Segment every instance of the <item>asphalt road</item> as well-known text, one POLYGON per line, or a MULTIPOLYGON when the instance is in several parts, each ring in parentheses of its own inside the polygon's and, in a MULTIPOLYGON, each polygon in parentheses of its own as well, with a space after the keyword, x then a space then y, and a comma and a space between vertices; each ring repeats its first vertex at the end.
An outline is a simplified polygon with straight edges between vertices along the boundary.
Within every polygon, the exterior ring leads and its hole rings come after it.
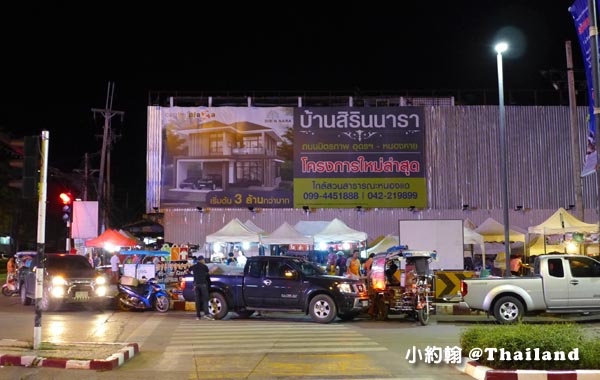
MULTIPOLYGON (((414 348, 423 349, 428 345, 451 346, 457 345, 461 326, 434 323, 424 327, 415 322, 396 317, 388 321, 374 321, 363 319, 347 322, 338 321, 325 325, 313 323, 310 318, 299 314, 271 313, 246 319, 239 319, 232 313, 223 321, 196 321, 194 311, 171 311, 165 314, 154 312, 124 312, 113 310, 99 312, 80 307, 73 307, 62 311, 42 314, 42 341, 62 342, 116 342, 139 343, 140 353, 120 367, 112 371, 98 372, 88 370, 41 368, 9 367, 0 368, 0 379, 113 379, 136 378, 187 379, 328 379, 433 379, 442 380, 470 379, 450 365, 440 364, 409 363, 405 358, 408 351, 414 348)), ((18 297, 1 297, 0 302, 0 339, 33 340, 34 328, 34 307, 21 305, 18 297)))
MULTIPOLYGON (((12 367, 0 368, 0 379, 120 379, 129 378, 192 379, 432 379, 440 380, 472 379, 449 364, 428 364, 413 355, 430 347, 458 347, 461 331, 474 323, 495 323, 484 316, 434 316, 430 326, 421 326, 416 322, 393 315, 389 321, 374 321, 364 318, 348 322, 338 321, 325 325, 313 323, 310 318, 299 314, 269 313, 247 319, 239 319, 232 312, 224 321, 196 321, 194 312, 172 310, 165 314, 154 312, 124 312, 113 310, 99 312, 80 307, 73 307, 66 310, 42 314, 42 341, 59 342, 111 342, 139 343, 140 353, 115 370, 100 372, 90 370, 12 367)), ((34 328, 34 307, 21 305, 18 297, 0 297, 0 339, 33 340, 34 328)), ((600 326, 600 319, 590 317, 586 323, 591 329, 600 326)))

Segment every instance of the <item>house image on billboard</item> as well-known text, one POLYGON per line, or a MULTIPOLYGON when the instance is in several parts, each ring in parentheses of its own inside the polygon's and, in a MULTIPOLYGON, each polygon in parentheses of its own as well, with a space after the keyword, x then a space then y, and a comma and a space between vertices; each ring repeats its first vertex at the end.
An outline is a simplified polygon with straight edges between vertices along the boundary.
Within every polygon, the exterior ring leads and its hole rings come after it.
POLYGON ((174 182, 179 189, 200 190, 227 190, 231 188, 258 188, 266 190, 271 190, 277 188, 281 180, 280 168, 284 160, 278 154, 278 144, 283 140, 273 129, 251 122, 243 121, 226 124, 219 121, 212 121, 177 131, 180 136, 187 136, 188 156, 174 156, 175 172, 174 182))

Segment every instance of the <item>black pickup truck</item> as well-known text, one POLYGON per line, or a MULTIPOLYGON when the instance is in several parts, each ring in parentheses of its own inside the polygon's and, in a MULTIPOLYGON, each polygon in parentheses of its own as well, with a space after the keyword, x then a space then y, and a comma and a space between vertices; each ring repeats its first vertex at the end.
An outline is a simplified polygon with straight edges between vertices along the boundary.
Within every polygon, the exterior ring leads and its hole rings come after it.
MULTIPOLYGON (((212 269, 209 310, 215 319, 223 319, 231 310, 241 317, 249 317, 256 311, 284 311, 303 312, 310 315, 314 322, 328 323, 337 317, 349 321, 369 308, 369 298, 364 281, 329 275, 318 265, 300 258, 288 256, 254 256, 248 258, 242 274, 225 269, 223 264, 207 264, 212 269)), ((194 301, 193 282, 192 276, 183 278, 182 285, 185 301, 194 301)))

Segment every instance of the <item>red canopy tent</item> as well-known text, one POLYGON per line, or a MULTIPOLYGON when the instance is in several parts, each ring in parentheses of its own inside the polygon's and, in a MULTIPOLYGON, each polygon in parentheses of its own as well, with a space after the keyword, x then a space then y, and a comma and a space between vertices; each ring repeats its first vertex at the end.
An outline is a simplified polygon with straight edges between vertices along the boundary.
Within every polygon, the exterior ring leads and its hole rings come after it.
POLYGON ((112 229, 108 229, 97 237, 86 241, 85 244, 86 247, 104 248, 108 244, 119 247, 130 247, 135 246, 139 243, 134 239, 130 238, 117 231, 112 229))

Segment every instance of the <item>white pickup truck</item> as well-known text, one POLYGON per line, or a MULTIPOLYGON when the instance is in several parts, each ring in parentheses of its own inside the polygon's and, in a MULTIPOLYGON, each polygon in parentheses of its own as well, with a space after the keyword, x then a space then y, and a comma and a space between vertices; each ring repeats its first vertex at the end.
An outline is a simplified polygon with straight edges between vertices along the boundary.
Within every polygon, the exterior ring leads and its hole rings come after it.
POLYGON ((549 313, 575 313, 600 312, 600 262, 589 257, 578 255, 572 255, 550 254, 537 257, 534 264, 533 273, 529 276, 523 277, 493 278, 495 277, 466 279, 461 282, 461 292, 462 300, 473 310, 481 310, 493 315, 498 322, 505 323, 514 323, 520 320, 524 314, 549 313))

